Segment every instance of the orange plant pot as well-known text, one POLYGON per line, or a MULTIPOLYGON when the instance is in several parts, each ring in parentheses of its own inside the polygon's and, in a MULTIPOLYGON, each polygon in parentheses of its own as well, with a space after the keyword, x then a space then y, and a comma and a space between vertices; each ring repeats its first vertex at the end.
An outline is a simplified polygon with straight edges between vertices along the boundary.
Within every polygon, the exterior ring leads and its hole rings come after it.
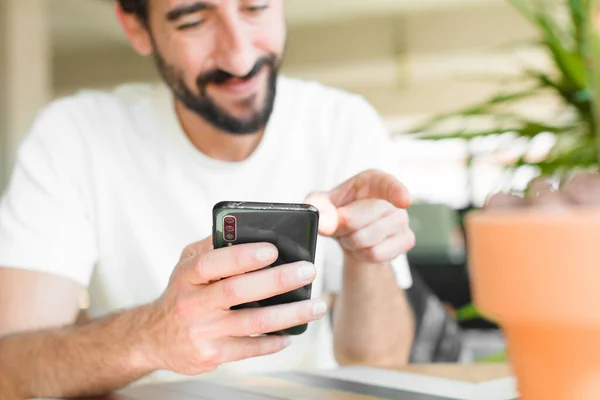
POLYGON ((474 212, 467 216, 466 225, 469 248, 469 265, 474 302, 481 311, 500 324, 506 336, 509 356, 519 387, 522 400, 600 400, 600 209, 576 209, 567 211, 533 210, 513 210, 489 212, 474 212))

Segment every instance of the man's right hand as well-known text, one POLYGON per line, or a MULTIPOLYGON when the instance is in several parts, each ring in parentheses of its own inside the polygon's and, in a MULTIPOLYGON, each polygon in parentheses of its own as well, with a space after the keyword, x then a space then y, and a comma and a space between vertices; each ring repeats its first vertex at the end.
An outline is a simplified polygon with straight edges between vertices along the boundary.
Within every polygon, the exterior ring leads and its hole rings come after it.
POLYGON ((148 344, 142 356, 156 369, 164 369, 187 375, 195 375, 210 371, 224 363, 278 352, 289 344, 289 339, 283 336, 258 336, 303 324, 322 318, 326 312, 326 304, 321 300, 317 299, 263 308, 230 310, 230 307, 264 299, 305 286, 314 280, 317 271, 311 263, 301 262, 260 270, 277 260, 277 248, 270 244, 245 244, 214 250, 210 238, 186 247, 172 275, 167 289, 157 301, 141 309, 148 313, 148 344))

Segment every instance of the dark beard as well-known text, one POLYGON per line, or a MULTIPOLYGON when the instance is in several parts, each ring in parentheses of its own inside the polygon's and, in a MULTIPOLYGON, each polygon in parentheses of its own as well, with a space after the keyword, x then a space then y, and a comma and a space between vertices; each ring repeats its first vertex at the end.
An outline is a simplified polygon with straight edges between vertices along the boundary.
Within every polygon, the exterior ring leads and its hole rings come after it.
MULTIPOLYGON (((231 79, 236 77, 222 70, 213 70, 199 76, 196 80, 197 89, 199 94, 195 94, 184 82, 183 74, 173 66, 168 64, 154 46, 154 59, 158 70, 163 79, 171 89, 175 96, 189 109, 220 130, 233 134, 249 134, 258 132, 265 127, 273 111, 276 93, 278 71, 277 58, 274 54, 260 58, 250 72, 244 78, 251 78, 258 74, 266 66, 269 70, 266 98, 262 107, 254 112, 250 118, 238 118, 230 114, 213 101, 206 93, 206 86, 211 83, 217 84, 224 83, 231 79)), ((247 106, 251 107, 254 100, 254 95, 247 101, 247 106)))

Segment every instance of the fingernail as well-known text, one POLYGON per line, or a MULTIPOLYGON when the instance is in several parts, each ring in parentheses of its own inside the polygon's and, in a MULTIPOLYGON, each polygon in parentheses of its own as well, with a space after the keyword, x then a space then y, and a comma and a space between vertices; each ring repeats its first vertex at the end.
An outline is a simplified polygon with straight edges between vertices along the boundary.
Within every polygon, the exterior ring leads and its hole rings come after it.
POLYGON ((261 247, 256 253, 256 259, 259 261, 268 261, 273 259, 277 257, 277 252, 275 248, 270 246, 266 246, 268 247, 261 247))
POLYGON ((316 274, 316 270, 314 266, 312 264, 306 263, 299 268, 297 272, 298 276, 301 281, 310 281, 314 278, 316 274))
POLYGON ((291 337, 287 336, 285 338, 284 336, 283 342, 285 347, 287 347, 291 345, 292 344, 292 340, 291 337))
POLYGON ((313 306, 313 315, 316 317, 322 317, 327 311, 327 305, 322 301, 317 301, 313 306))

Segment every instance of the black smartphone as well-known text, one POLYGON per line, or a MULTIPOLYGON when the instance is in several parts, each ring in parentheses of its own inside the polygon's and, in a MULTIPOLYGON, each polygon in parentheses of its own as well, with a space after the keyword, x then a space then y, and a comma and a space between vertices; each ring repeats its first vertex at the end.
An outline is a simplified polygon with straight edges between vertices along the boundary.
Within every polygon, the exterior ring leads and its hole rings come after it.
MULTIPOLYGON (((239 244, 267 242, 276 246, 279 253, 278 259, 266 268, 302 261, 315 262, 315 254, 317 242, 319 215, 318 211, 314 206, 306 204, 248 202, 236 202, 229 201, 216 204, 213 209, 213 244, 215 249, 239 244)), ((239 305, 231 309, 238 309, 264 307, 306 300, 311 299, 312 283, 293 291, 251 303, 239 305)), ((291 335, 298 335, 306 331, 307 325, 305 324, 270 334, 291 335)))

